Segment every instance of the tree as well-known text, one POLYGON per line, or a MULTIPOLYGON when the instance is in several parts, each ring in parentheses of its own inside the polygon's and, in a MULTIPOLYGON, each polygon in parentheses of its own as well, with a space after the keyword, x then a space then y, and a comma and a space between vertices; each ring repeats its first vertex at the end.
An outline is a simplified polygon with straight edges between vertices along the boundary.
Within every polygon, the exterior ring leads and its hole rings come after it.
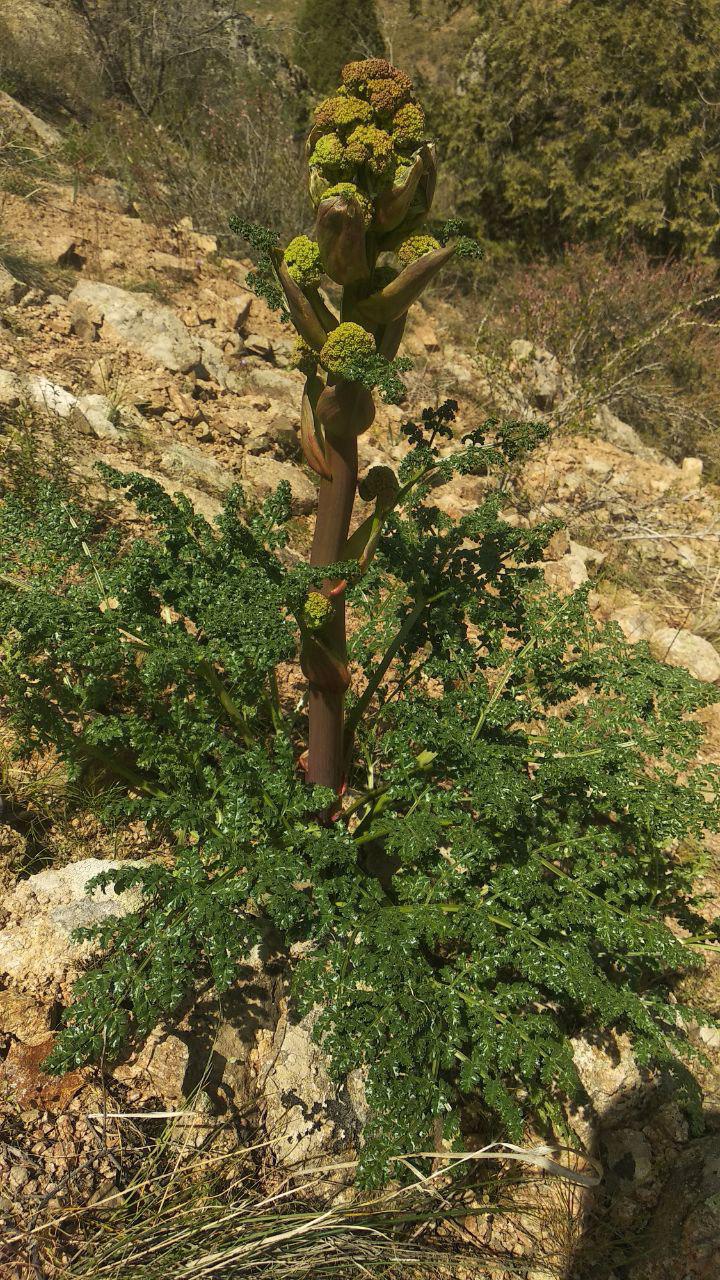
POLYGON ((304 0, 299 16, 295 42, 294 60, 306 73, 313 89, 322 93, 329 92, 339 82, 341 67, 352 60, 385 55, 386 48, 374 0, 304 0))
POLYGON ((529 251, 559 248, 566 242, 593 238, 614 242, 635 239, 657 254, 679 253, 716 254, 720 251, 720 198, 717 181, 717 156, 720 145, 720 61, 707 52, 720 46, 720 0, 576 0, 572 3, 539 3, 535 0, 477 0, 481 28, 459 80, 460 92, 449 102, 446 94, 437 105, 437 119, 458 184, 459 210, 489 237, 510 239, 529 251))

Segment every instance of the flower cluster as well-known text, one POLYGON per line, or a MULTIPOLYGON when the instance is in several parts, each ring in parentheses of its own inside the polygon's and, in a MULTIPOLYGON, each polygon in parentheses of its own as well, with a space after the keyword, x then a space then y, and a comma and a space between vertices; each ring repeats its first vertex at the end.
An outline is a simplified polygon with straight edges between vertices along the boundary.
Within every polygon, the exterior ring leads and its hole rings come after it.
MULTIPOLYGON (((311 169, 330 182, 349 176, 372 192, 394 183, 396 172, 407 164, 408 154, 421 145, 426 139, 424 112, 413 96, 413 86, 408 76, 383 59, 374 58, 348 64, 342 71, 343 83, 334 95, 319 104, 315 111, 311 153, 309 159, 311 169)), ((311 180, 311 191, 320 188, 317 179, 311 180)))

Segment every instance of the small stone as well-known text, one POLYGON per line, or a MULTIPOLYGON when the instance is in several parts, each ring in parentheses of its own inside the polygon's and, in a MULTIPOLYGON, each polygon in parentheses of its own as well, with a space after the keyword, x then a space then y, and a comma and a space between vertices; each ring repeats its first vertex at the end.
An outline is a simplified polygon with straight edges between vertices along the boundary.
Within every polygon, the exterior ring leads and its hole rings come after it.
POLYGON ((702 459, 688 456, 683 459, 681 466, 681 475, 683 486, 690 489, 698 487, 701 481, 703 470, 703 463, 702 459))
POLYGON ((266 336, 261 334, 251 333, 245 337, 243 343, 245 351, 251 354, 256 355, 265 360, 272 362, 274 355, 273 345, 270 339, 266 336))
POLYGON ((615 610, 610 616, 610 621, 617 622, 621 628, 626 639, 633 644, 641 640, 649 640, 657 629, 657 620, 651 613, 637 605, 631 604, 615 610))
POLYGON ((720 680, 720 654, 709 641, 686 630, 665 626, 657 629, 650 638, 650 648, 654 657, 673 666, 684 668, 699 680, 713 683, 720 680))
POLYGON ((305 473, 294 465, 276 460, 268 455, 256 456, 247 453, 243 459, 243 476, 246 481, 249 495, 258 501, 262 501, 276 490, 281 481, 286 480, 290 484, 292 508, 294 514, 308 514, 315 508, 317 501, 317 491, 315 486, 305 473))

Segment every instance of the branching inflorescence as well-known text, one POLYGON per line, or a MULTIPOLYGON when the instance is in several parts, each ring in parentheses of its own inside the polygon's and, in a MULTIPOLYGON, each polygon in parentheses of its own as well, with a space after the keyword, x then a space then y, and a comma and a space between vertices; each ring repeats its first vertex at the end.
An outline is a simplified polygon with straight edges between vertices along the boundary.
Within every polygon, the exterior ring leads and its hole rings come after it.
MULTIPOLYGON (((261 294, 272 303, 274 291, 281 290, 302 344, 298 361, 307 378, 302 407, 302 444, 306 462, 320 476, 319 504, 311 564, 320 565, 343 561, 357 484, 357 437, 370 427, 374 418, 373 389, 394 403, 405 393, 400 375, 410 363, 396 358, 410 307, 455 252, 467 253, 468 242, 451 234, 441 242, 421 230, 432 203, 436 180, 436 149, 428 139, 424 111, 415 98, 410 77, 384 59, 374 58, 345 65, 337 92, 317 106, 306 145, 310 193, 316 209, 314 236, 298 235, 282 251, 264 234, 235 220, 234 228, 251 239, 263 254, 256 280, 261 294), (320 290, 323 275, 343 288, 339 314, 333 312, 320 290)), ((304 648, 303 665, 310 683, 310 737, 307 764, 308 781, 339 789, 342 783, 343 707, 347 681, 344 591, 330 579, 323 589, 334 605, 322 628, 315 628, 304 648)))

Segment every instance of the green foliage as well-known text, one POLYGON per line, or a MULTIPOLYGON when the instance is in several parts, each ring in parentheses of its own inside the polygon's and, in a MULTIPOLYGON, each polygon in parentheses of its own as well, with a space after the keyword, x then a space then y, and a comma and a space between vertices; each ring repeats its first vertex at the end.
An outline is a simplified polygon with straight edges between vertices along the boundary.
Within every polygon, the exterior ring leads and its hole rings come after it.
POLYGON ((147 1033, 204 974, 224 990, 267 921, 305 949, 292 977, 297 1008, 320 1006, 319 1029, 337 1075, 363 1067, 371 1113, 364 1137, 363 1177, 380 1182, 391 1149, 428 1148, 436 1124, 452 1140, 460 1137, 463 1100, 473 1096, 493 1130, 519 1139, 526 1113, 551 1119, 561 1099, 577 1089, 569 1037, 621 1030, 630 1036, 640 1064, 662 1064, 685 1080, 687 1010, 669 999, 675 977, 697 962, 691 934, 707 930, 695 911, 688 847, 703 827, 720 825, 717 771, 695 765, 701 730, 686 713, 715 699, 716 691, 626 645, 617 627, 599 628, 588 613, 584 590, 559 600, 546 589, 537 563, 556 523, 516 528, 501 517, 508 500, 500 479, 474 512, 454 521, 432 503, 432 491, 458 473, 501 476, 548 432, 543 424, 489 422, 441 457, 437 442, 452 435, 452 403, 405 427, 411 447, 401 466, 396 506, 386 514, 377 554, 365 576, 350 573, 351 658, 365 674, 347 712, 355 743, 342 810, 328 821, 329 791, 308 789, 296 767, 305 727, 277 698, 276 666, 296 657, 309 593, 334 569, 287 568, 282 555, 290 504, 283 488, 256 511, 234 489, 215 528, 148 478, 104 472, 152 521, 153 533, 124 546, 50 488, 8 497, 0 515, 0 689, 24 752, 52 745, 75 777, 96 762, 114 782, 102 800, 113 821, 141 818, 171 842, 174 860, 107 872, 102 882, 143 887, 143 907, 94 931, 106 958, 80 980, 50 1064, 60 1071, 147 1033))
POLYGON ((341 67, 352 60, 386 55, 385 45, 374 0, 304 0, 299 14, 295 42, 294 61, 304 70, 313 89, 324 94, 335 88, 340 79, 341 67))
POLYGON ((720 217, 715 165, 720 139, 718 61, 707 52, 720 46, 720 0, 668 4, 666 0, 575 0, 570 4, 539 4, 532 0, 477 0, 479 30, 461 75, 459 96, 436 95, 436 127, 445 140, 448 161, 457 176, 458 207, 485 235, 513 241, 526 250, 547 250, 572 240, 599 238, 612 242, 637 239, 656 253, 718 254, 720 217))
POLYGON ((278 235, 262 225, 250 222, 234 214, 229 220, 229 227, 233 233, 249 243, 258 255, 255 269, 247 274, 247 282, 250 288, 259 298, 263 299, 271 310, 279 311, 283 317, 289 317, 284 295, 278 281, 271 254, 278 244, 278 235))

